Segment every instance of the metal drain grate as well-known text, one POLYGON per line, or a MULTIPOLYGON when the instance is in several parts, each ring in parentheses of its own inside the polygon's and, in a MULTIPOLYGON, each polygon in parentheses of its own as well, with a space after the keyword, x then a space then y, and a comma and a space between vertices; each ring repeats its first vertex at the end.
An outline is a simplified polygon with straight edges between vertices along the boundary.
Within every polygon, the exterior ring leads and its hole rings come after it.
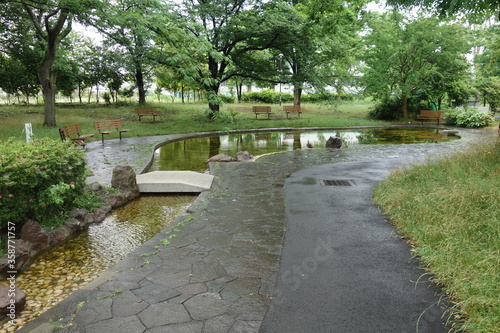
POLYGON ((338 179, 334 180, 319 180, 321 186, 356 186, 356 183, 351 179, 338 179))

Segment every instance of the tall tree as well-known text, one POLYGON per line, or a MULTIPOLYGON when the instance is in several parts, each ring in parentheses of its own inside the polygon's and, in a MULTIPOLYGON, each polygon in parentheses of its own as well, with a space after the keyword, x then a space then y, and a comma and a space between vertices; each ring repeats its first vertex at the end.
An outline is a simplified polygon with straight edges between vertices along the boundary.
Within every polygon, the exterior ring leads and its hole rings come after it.
POLYGON ((474 1, 466 0, 385 0, 388 5, 400 7, 414 7, 418 6, 436 11, 437 12, 442 15, 447 15, 459 13, 464 13, 472 17, 481 17, 483 18, 494 13, 500 13, 500 8, 498 0, 478 0, 474 1))
POLYGON ((59 1, 55 0, 21 0, 17 1, 3 0, 0 9, 0 15, 3 21, 8 23, 9 30, 7 32, 8 36, 19 43, 24 44, 23 37, 28 31, 35 35, 38 41, 35 46, 43 52, 43 57, 37 68, 37 74, 41 85, 44 98, 44 125, 50 127, 56 127, 55 98, 56 89, 53 74, 53 66, 57 56, 57 50, 60 43, 71 31, 73 20, 76 14, 81 12, 90 10, 99 6, 99 1, 93 0, 86 0, 82 1, 76 0, 59 1), (22 29, 18 28, 22 25, 22 29))
POLYGON ((446 66, 444 62, 452 63, 448 59, 456 59, 457 63, 463 61, 464 47, 460 47, 459 43, 462 39, 463 35, 453 28, 449 28, 447 24, 435 18, 418 18, 412 21, 404 19, 401 14, 394 12, 383 14, 370 22, 371 31, 365 39, 367 49, 364 59, 366 67, 363 78, 366 92, 380 99, 396 93, 400 95, 403 102, 403 117, 409 117, 407 99, 424 87, 432 85, 428 82, 433 75, 444 76, 446 66))
POLYGON ((282 14, 281 6, 273 6, 271 2, 263 5, 258 1, 252 2, 245 0, 194 0, 184 0, 176 8, 176 13, 182 20, 181 26, 191 34, 181 41, 189 40, 191 43, 181 45, 169 37, 167 42, 176 49, 188 50, 192 48, 190 53, 184 53, 188 59, 179 59, 177 53, 164 54, 165 62, 174 65, 178 64, 184 73, 196 71, 195 78, 207 93, 210 111, 209 117, 213 118, 217 116, 220 106, 218 94, 221 83, 237 75, 236 66, 231 66, 237 61, 239 56, 246 53, 260 51, 272 48, 278 37, 283 31, 283 25, 289 25, 282 14))
POLYGON ((167 15, 166 7, 155 0, 119 0, 117 1, 108 1, 106 6, 100 11, 88 16, 87 23, 94 27, 108 39, 108 44, 119 44, 123 55, 123 66, 129 70, 133 74, 138 90, 139 100, 139 104, 146 104, 146 86, 147 78, 151 75, 153 40, 153 32, 158 24, 164 21, 164 15, 167 15))

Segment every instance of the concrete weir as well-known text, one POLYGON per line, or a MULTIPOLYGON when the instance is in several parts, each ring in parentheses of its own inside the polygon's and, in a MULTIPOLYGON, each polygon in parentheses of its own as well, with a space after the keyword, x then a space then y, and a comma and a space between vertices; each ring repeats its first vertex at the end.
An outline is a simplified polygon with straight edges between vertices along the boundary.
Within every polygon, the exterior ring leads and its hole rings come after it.
POLYGON ((155 171, 142 174, 136 176, 137 183, 140 193, 160 193, 201 192, 211 188, 214 176, 191 171, 155 171))

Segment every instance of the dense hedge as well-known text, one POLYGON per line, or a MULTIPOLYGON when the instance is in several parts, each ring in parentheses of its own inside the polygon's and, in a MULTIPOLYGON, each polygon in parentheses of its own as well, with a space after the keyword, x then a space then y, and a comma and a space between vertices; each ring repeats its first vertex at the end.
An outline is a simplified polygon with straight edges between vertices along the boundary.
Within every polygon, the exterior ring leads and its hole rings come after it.
POLYGON ((78 197, 82 195, 86 177, 85 158, 83 150, 68 143, 49 139, 43 139, 28 143, 11 140, 0 144, 0 229, 4 229, 8 222, 23 223, 29 218, 37 221, 47 228, 44 222, 53 220, 73 207, 78 197))

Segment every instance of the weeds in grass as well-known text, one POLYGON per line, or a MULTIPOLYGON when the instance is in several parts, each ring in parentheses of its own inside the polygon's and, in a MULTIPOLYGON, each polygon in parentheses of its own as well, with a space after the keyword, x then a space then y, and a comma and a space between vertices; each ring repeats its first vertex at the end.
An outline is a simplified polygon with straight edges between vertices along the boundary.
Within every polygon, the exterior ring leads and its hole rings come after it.
POLYGON ((500 325, 500 146, 484 145, 470 151, 429 162, 425 165, 416 165, 410 168, 396 171, 375 189, 375 200, 394 221, 401 233, 409 238, 416 246, 414 251, 421 261, 433 274, 433 281, 444 286, 444 290, 457 304, 451 311, 450 318, 454 330, 466 330, 472 332, 494 332, 500 325))

